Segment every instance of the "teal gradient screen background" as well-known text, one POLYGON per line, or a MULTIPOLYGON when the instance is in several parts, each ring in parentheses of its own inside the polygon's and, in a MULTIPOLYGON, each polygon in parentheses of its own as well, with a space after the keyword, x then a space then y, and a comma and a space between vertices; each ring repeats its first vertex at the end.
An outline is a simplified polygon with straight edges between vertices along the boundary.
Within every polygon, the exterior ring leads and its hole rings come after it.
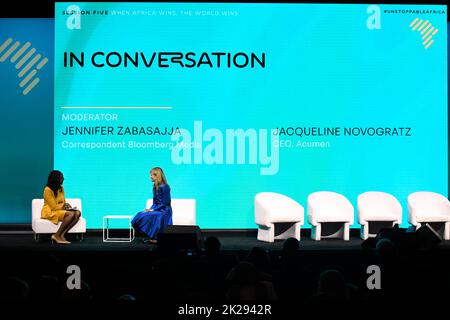
POLYGON ((3 49, 0 54, 0 84, 0 109, 2 113, 0 120, 1 151, 0 166, 0 224, 31 223, 31 204, 33 198, 42 198, 48 174, 53 166, 53 141, 54 133, 53 129, 54 91, 54 59, 54 19, 48 18, 0 18, 0 45, 11 39, 11 45, 3 49), (27 64, 23 64, 20 68, 15 67, 21 59, 12 64, 11 60, 17 51, 27 42, 31 43, 28 50, 36 50, 35 54, 31 56, 30 61, 38 54, 48 59, 48 63, 40 69, 35 78, 39 78, 40 82, 27 95, 23 94, 24 87, 19 85, 26 75, 21 78, 18 75, 27 64), (6 60, 6 53, 17 40, 21 44, 6 60))

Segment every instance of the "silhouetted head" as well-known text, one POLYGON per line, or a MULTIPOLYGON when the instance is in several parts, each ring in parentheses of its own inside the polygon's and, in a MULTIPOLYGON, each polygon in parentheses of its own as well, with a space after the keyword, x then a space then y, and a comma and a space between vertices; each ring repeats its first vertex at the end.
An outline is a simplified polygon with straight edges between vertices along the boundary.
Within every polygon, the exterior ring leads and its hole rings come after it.
POLYGON ((124 294, 117 298, 118 301, 135 301, 136 299, 135 297, 129 294, 124 294))
POLYGON ((384 238, 378 241, 375 248, 375 252, 378 258, 383 262, 388 262, 393 261, 391 260, 395 258, 396 252, 396 247, 394 243, 390 239, 384 238))
POLYGON ((327 270, 322 272, 320 276, 318 288, 318 293, 330 295, 336 297, 346 297, 346 284, 345 280, 343 276, 339 271, 335 270, 327 270))
POLYGON ((59 281, 57 277, 53 275, 42 275, 35 279, 32 283, 31 291, 32 295, 32 299, 38 301, 55 301, 59 300, 60 296, 60 285, 59 281))
POLYGON ((268 267, 269 263, 269 259, 266 250, 260 247, 254 247, 249 253, 247 258, 249 262, 253 263, 258 269, 264 269, 268 267))
POLYGON ((240 262, 239 262, 237 266, 231 270, 231 275, 228 279, 234 284, 245 285, 252 284, 256 283, 258 280, 257 275, 257 271, 256 267, 252 263, 244 261, 240 262))
POLYGON ((58 190, 59 191, 60 190, 62 185, 64 181, 64 178, 63 173, 57 170, 54 170, 49 173, 49 174, 46 186, 50 188, 57 197, 58 190))
POLYGON ((299 241, 295 238, 291 237, 291 238, 286 239, 283 244, 283 251, 290 252, 294 252, 298 250, 299 248, 299 241))
POLYGON ((211 236, 204 241, 204 246, 206 254, 210 255, 219 253, 219 252, 221 248, 221 244, 220 240, 217 237, 211 236))
POLYGON ((30 288, 26 281, 20 278, 16 277, 9 277, 2 280, 0 284, 0 300, 5 301, 24 301, 28 300, 30 293, 30 288))

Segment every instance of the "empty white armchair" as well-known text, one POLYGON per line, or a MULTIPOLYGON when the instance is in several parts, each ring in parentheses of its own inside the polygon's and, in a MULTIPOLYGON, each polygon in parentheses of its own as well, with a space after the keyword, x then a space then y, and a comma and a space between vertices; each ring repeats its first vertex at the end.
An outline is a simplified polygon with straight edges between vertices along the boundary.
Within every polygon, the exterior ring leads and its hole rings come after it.
POLYGON ((274 242, 275 239, 286 239, 290 237, 293 237, 300 241, 300 231, 301 227, 304 223, 304 209, 301 205, 291 198, 281 194, 272 192, 262 192, 257 194, 254 199, 254 206, 255 222, 258 226, 258 232, 257 239, 263 241, 270 242, 274 242), (282 223, 287 225, 286 229, 275 237, 275 224, 282 223))
POLYGON ((358 217, 359 224, 361 224, 361 238, 365 240, 367 238, 376 236, 376 234, 371 234, 369 231, 369 222, 391 222, 392 226, 402 223, 402 208, 398 200, 392 195, 388 193, 376 191, 369 191, 360 194, 357 199, 358 217))
MULTIPOLYGON (((196 199, 171 199, 172 215, 173 225, 196 225, 196 199)), ((153 199, 148 199, 146 203, 146 208, 150 208, 153 203, 153 199)))
POLYGON ((307 202, 308 208, 308 222, 312 225, 311 238, 315 240, 321 240, 321 238, 338 238, 342 237, 344 240, 348 241, 350 237, 350 225, 352 225, 354 221, 354 208, 350 201, 343 195, 335 192, 325 191, 320 191, 309 194, 307 202), (343 225, 337 231, 329 235, 325 236, 322 235, 322 223, 340 223, 343 225))
POLYGON ((450 240, 450 202, 446 197, 438 193, 426 191, 412 192, 408 197, 408 213, 409 223, 418 228, 424 223, 444 223, 444 232, 443 236, 444 240, 450 240))
MULTIPOLYGON (((41 219, 41 211, 44 204, 44 199, 32 199, 32 229, 34 233, 35 240, 38 240, 39 234, 53 234, 60 228, 61 222, 56 225, 47 219, 41 219)), ((86 231, 86 220, 82 215, 76 225, 71 228, 67 233, 80 233, 82 238, 86 231)), ((76 207, 83 215, 81 203, 81 199, 75 198, 71 199, 66 199, 66 202, 70 204, 72 207, 76 207)))

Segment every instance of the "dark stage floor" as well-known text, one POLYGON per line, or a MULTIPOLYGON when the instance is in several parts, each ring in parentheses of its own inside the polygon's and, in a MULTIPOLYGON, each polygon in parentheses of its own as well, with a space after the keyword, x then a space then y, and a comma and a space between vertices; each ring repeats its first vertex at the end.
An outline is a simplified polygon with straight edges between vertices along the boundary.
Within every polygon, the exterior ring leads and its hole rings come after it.
MULTIPOLYGON (((144 236, 138 234, 132 242, 104 242, 102 233, 97 231, 88 232, 81 242, 77 235, 70 234, 66 237, 73 242, 69 245, 53 244, 50 239, 50 235, 40 235, 39 240, 35 241, 33 233, 25 231, 17 232, 9 231, 0 234, 0 250, 38 250, 53 251, 51 250, 85 251, 151 251, 156 248, 156 245, 143 243, 144 236)), ((211 230, 202 232, 203 239, 212 236, 217 237, 220 241, 222 245, 221 250, 240 251, 238 250, 248 251, 257 246, 272 251, 278 251, 282 249, 284 240, 277 240, 273 243, 270 243, 257 240, 256 231, 248 231, 244 232, 236 231, 217 231, 211 230)), ((300 243, 300 249, 307 251, 324 251, 347 250, 358 251, 362 249, 360 245, 364 242, 359 236, 358 230, 352 230, 351 236, 349 241, 345 241, 341 239, 323 239, 319 241, 312 240, 309 235, 302 231, 302 237, 300 243)), ((442 241, 439 246, 443 249, 450 249, 450 241, 442 241)), ((117 235, 123 237, 128 235, 117 235)))
MULTIPOLYGON (((101 234, 87 234, 81 242, 74 234, 67 237, 72 243, 68 245, 53 244, 50 239, 50 235, 41 235, 38 243, 32 234, 0 234, 0 250, 43 250, 47 251, 51 250, 100 251, 146 251, 155 249, 156 245, 143 243, 143 237, 138 236, 131 242, 123 242, 119 243, 111 242, 104 242, 101 234)), ((211 236, 217 237, 220 241, 222 245, 222 250, 230 250, 234 251, 243 250, 248 251, 257 246, 269 250, 277 251, 282 249, 283 244, 283 240, 277 240, 273 243, 264 242, 256 240, 256 235, 228 234, 217 234, 212 232, 202 234, 204 238, 211 236)), ((300 248, 303 250, 360 250, 362 241, 359 237, 351 237, 350 241, 344 241, 340 239, 324 239, 320 241, 314 241, 307 237, 303 237, 300 242, 300 248)))

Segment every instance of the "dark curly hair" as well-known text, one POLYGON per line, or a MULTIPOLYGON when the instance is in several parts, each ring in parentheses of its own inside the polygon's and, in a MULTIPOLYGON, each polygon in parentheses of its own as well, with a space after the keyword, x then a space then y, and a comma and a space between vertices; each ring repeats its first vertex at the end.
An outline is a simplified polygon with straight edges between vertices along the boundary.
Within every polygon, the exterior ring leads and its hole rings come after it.
POLYGON ((64 180, 63 173, 57 170, 52 170, 49 175, 46 186, 50 188, 54 193, 55 197, 57 196, 59 190, 60 190, 64 180))

